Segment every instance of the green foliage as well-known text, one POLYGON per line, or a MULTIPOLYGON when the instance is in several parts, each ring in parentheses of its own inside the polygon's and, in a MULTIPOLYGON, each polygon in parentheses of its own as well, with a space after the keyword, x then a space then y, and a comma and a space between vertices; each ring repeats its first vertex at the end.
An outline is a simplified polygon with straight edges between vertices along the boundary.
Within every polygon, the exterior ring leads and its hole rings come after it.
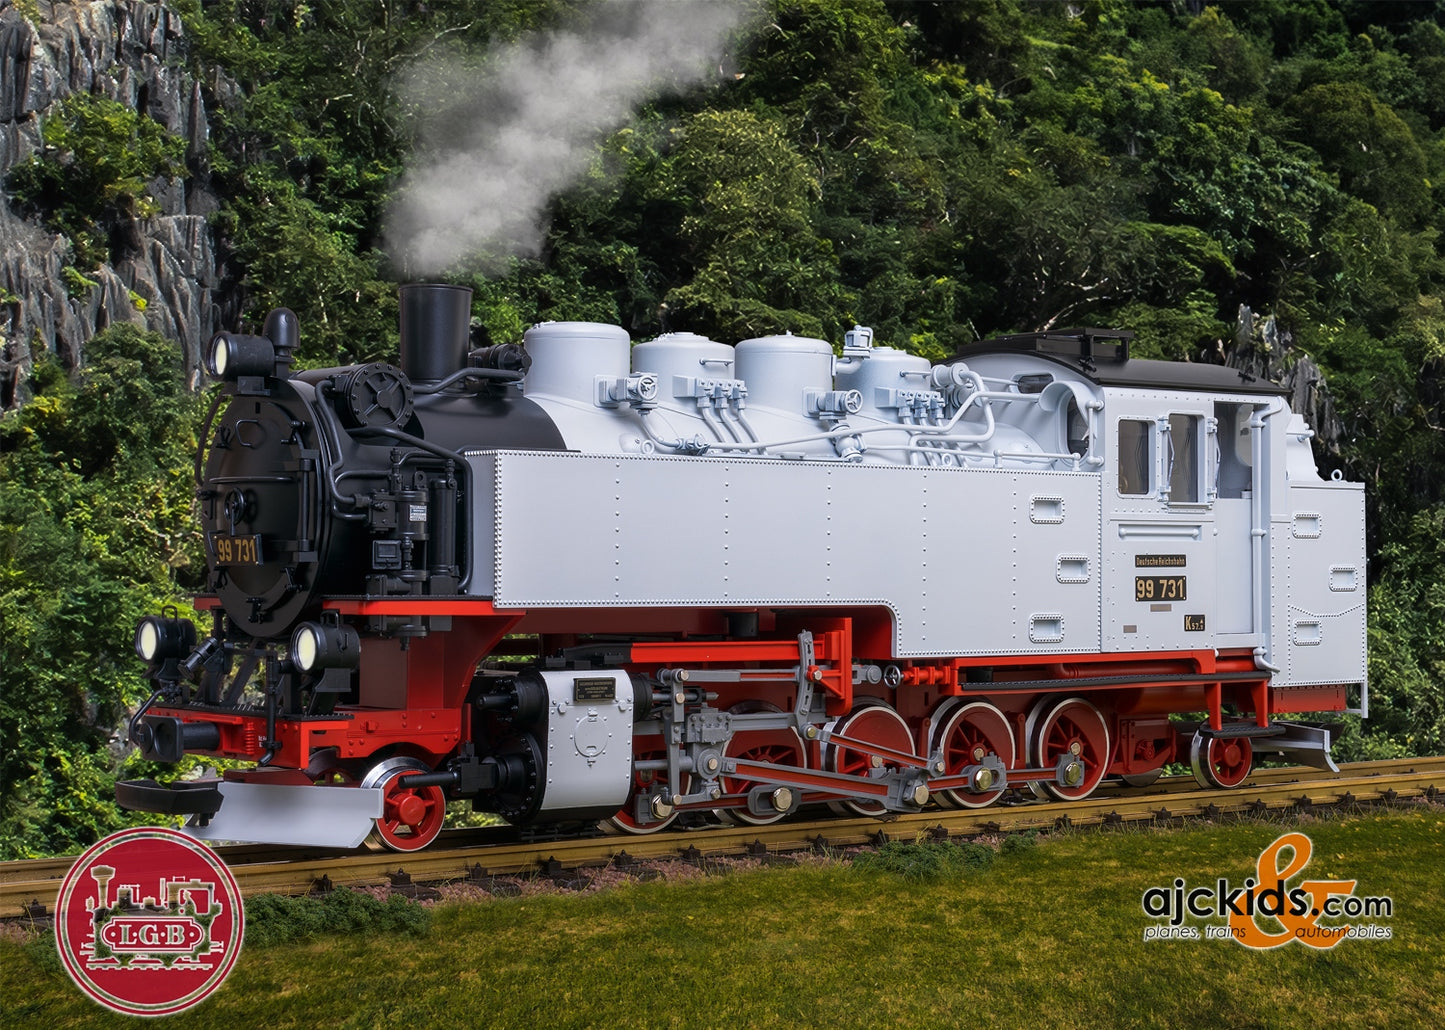
POLYGON ((129 646, 138 617, 179 601, 177 587, 203 567, 193 515, 190 460, 199 416, 199 399, 186 392, 178 347, 128 324, 117 324, 90 341, 87 365, 70 376, 51 363, 38 366, 31 382, 38 394, 27 406, 0 419, 0 738, 0 857, 13 858, 72 851, 125 822, 111 798, 126 713, 149 691, 129 646))
MULTIPOLYGON (((999 853, 992 848, 975 842, 921 841, 888 841, 875 850, 862 852, 852 861, 855 869, 888 873, 916 882, 953 878, 968 872, 989 869, 999 853)), ((1017 851, 1021 848, 1016 845, 1011 850, 1017 851)))
POLYGON ((1445 639, 1440 630, 1445 624, 1445 582, 1438 573, 1445 564, 1445 505, 1416 514, 1404 539, 1385 545, 1380 553, 1381 571, 1370 590, 1369 668, 1372 718, 1364 728, 1358 746, 1362 755, 1383 755, 1394 749, 1400 754, 1438 754, 1445 750, 1445 639))
POLYGON ((1342 188, 1405 224, 1414 224, 1425 217, 1431 202, 1425 154, 1405 121, 1364 86, 1354 82, 1329 82, 1305 89, 1286 106, 1286 114, 1297 123, 1299 136, 1319 153, 1327 169, 1339 175, 1342 188))
POLYGON ((431 910, 398 894, 391 895, 384 901, 364 892, 341 888, 319 897, 294 897, 269 894, 257 895, 246 900, 245 943, 247 947, 264 947, 301 941, 323 941, 373 935, 395 938, 426 936, 431 926, 431 910))
POLYGON ((818 180, 778 127, 746 111, 704 112, 689 122, 676 151, 662 171, 657 189, 661 198, 679 209, 678 236, 692 270, 691 280, 665 295, 677 328, 711 330, 731 339, 789 330, 812 336, 838 335, 839 290, 829 256, 832 248, 815 234, 811 213, 819 188, 818 180))
POLYGON ((185 141, 168 133, 154 120, 104 96, 76 92, 65 98, 43 124, 44 150, 11 170, 5 183, 22 208, 40 212, 48 226, 72 239, 75 264, 84 270, 119 257, 109 238, 114 227, 132 219, 151 217, 160 211, 147 183, 154 178, 174 178, 184 171, 185 141))

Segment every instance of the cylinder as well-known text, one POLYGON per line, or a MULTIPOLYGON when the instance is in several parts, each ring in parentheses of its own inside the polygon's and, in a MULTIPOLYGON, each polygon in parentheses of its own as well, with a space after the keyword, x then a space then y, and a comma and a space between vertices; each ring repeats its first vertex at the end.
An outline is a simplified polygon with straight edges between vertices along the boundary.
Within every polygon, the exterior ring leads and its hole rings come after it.
POLYGON ((417 383, 435 383, 466 367, 469 346, 472 290, 468 287, 431 283, 414 283, 400 286, 400 366, 410 380, 417 383))
POLYGON ((805 393, 809 388, 827 392, 832 389, 833 348, 826 341, 788 335, 777 335, 741 341, 736 347, 736 377, 746 381, 750 406, 769 407, 793 414, 806 413, 805 393))
POLYGON ((630 352, 633 372, 650 372, 658 375, 663 398, 675 397, 675 379, 704 379, 727 380, 735 378, 733 368, 735 355, 732 347, 692 333, 670 333, 636 345, 630 352))
POLYGON ((524 334, 524 347, 533 360, 524 380, 524 393, 529 396, 537 395, 564 398, 589 406, 596 402, 596 379, 599 375, 613 380, 628 376, 630 337, 620 326, 583 322, 546 322, 533 327, 524 334))

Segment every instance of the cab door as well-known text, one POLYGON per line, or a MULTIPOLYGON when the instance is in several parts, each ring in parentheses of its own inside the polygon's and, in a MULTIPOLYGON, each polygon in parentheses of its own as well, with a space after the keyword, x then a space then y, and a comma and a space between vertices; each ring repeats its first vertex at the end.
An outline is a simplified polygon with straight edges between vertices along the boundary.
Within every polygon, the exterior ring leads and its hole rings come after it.
POLYGON ((1216 542, 1215 516, 1217 456, 1213 402, 1186 395, 1136 391, 1111 391, 1106 404, 1108 434, 1102 548, 1105 570, 1104 649, 1117 651, 1194 649, 1208 646, 1217 621, 1216 542))

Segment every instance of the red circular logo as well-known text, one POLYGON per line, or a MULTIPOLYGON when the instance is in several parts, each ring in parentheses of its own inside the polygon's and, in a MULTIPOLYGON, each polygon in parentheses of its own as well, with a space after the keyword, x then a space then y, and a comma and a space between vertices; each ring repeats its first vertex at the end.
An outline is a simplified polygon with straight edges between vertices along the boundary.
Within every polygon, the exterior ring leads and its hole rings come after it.
POLYGON ((177 1013, 200 1003, 220 986, 238 959, 243 939, 244 919, 240 892, 231 872, 210 848, 176 830, 152 827, 122 831, 104 838, 79 857, 62 882, 57 905, 56 933, 59 956, 72 979, 92 998, 108 1008, 130 1015, 155 1016, 177 1013))

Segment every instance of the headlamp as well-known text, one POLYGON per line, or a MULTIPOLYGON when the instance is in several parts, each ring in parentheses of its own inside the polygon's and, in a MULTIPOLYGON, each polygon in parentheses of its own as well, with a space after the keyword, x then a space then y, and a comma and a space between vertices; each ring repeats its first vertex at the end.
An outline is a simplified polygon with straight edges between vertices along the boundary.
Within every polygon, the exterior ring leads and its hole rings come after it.
POLYGON ((217 378, 229 381, 234 381, 246 376, 261 377, 274 375, 276 367, 276 350, 271 340, 262 336, 251 336, 221 332, 212 337, 207 353, 207 365, 212 374, 217 378))
POLYGON ((300 671, 307 673, 328 669, 355 669, 359 663, 360 640, 356 631, 350 626, 309 622, 300 624, 293 634, 291 644, 291 659, 300 671))
POLYGON ((135 652, 143 660, 154 667, 168 660, 185 658, 193 649, 197 639, 197 630, 190 620, 173 616, 157 615, 143 617, 137 625, 134 637, 135 652))

